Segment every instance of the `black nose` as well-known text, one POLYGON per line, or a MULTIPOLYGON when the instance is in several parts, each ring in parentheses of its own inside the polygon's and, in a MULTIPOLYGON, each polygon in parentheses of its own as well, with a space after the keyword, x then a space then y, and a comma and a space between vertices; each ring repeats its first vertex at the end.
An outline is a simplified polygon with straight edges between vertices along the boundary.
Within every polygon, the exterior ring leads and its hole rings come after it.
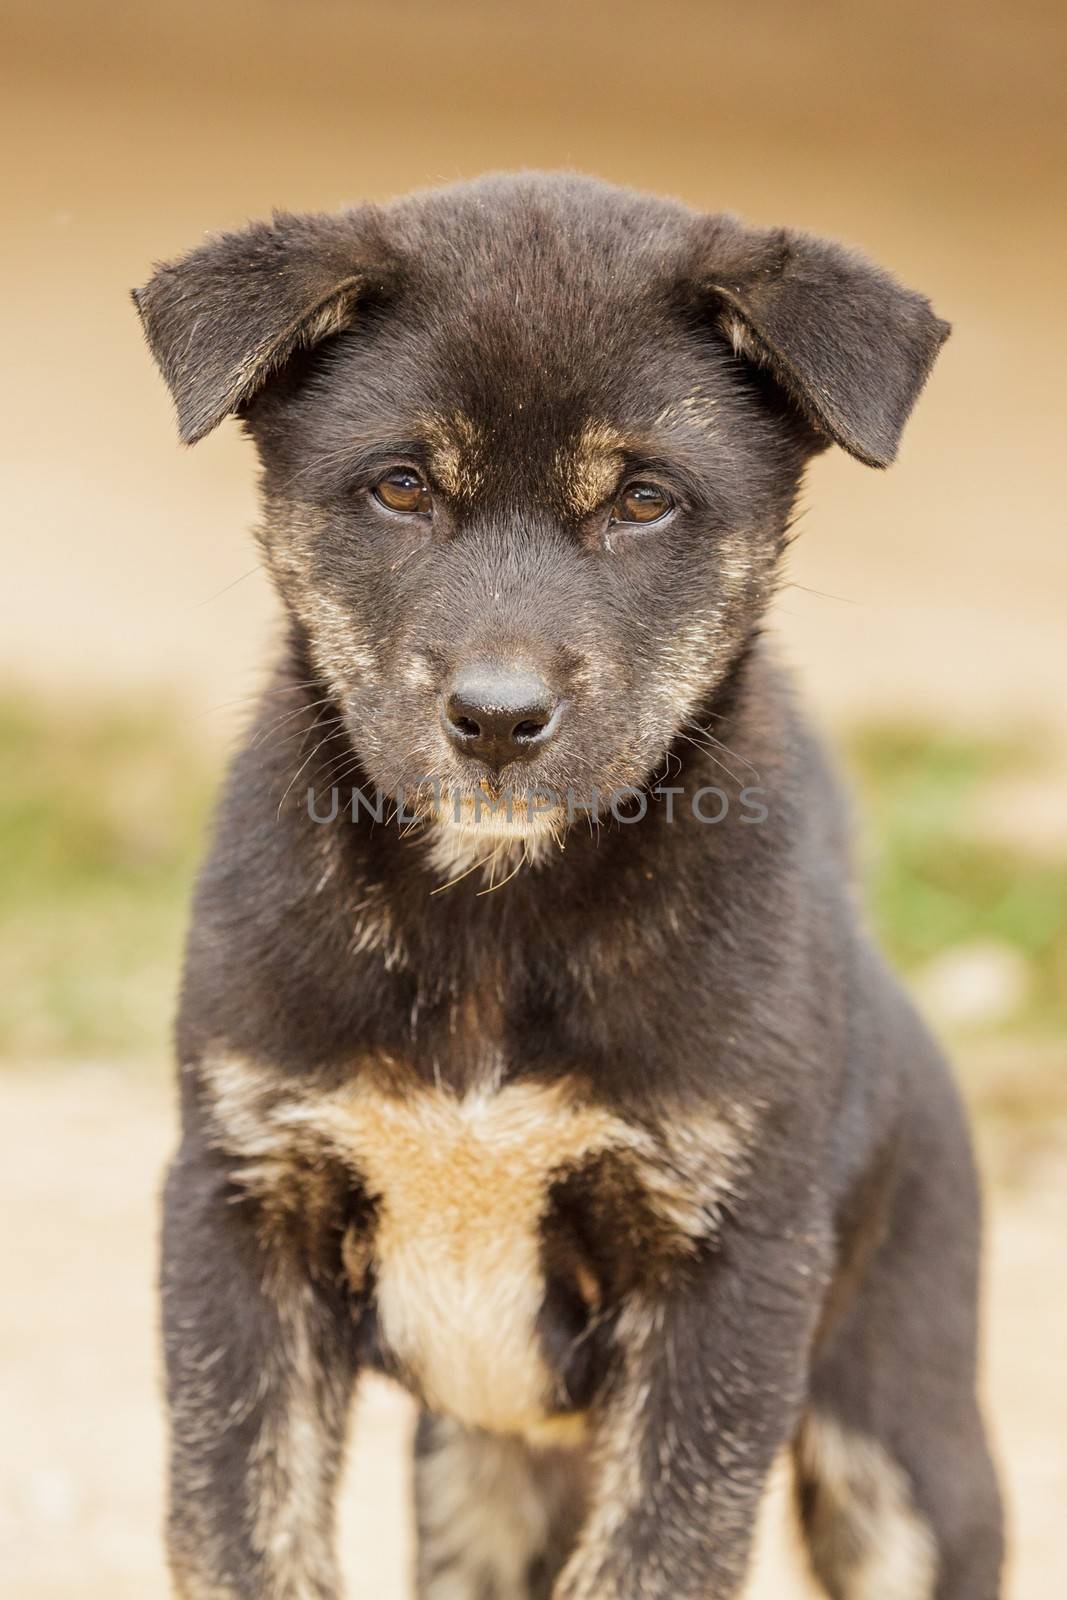
POLYGON ((498 769, 512 761, 528 759, 544 747, 553 736, 561 719, 562 703, 540 677, 531 671, 488 666, 461 670, 447 693, 441 717, 448 740, 460 751, 498 769))

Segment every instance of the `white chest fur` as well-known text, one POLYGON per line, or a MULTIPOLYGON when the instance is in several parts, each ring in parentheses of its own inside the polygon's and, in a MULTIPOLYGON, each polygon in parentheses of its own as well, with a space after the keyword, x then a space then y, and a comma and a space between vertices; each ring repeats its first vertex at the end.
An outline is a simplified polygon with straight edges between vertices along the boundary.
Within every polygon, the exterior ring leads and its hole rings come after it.
POLYGON ((354 1114, 355 1154, 371 1193, 381 1197, 376 1248, 379 1316, 386 1343, 419 1377, 424 1394, 435 1408, 482 1427, 524 1431, 538 1424, 550 1405, 551 1379, 540 1354, 535 1325, 545 1290, 540 1259, 539 1223, 553 1174, 626 1139, 627 1127, 600 1109, 573 1107, 559 1087, 518 1085, 462 1098, 426 1093, 407 1100, 366 1099, 354 1114))
POLYGON ((650 1202, 683 1240, 706 1234, 732 1164, 733 1136, 717 1118, 696 1139, 691 1125, 655 1134, 578 1095, 573 1082, 521 1082, 459 1095, 417 1086, 402 1095, 359 1080, 341 1089, 283 1085, 271 1074, 230 1057, 204 1066, 222 1143, 246 1162, 242 1180, 264 1190, 284 1178, 294 1159, 337 1161, 353 1173, 374 1203, 377 1219, 373 1242, 378 1313, 385 1344, 411 1373, 431 1406, 476 1426, 510 1432, 535 1432, 552 1408, 552 1379, 541 1353, 536 1321, 545 1295, 539 1228, 553 1178, 603 1152, 615 1150, 635 1165, 650 1202))

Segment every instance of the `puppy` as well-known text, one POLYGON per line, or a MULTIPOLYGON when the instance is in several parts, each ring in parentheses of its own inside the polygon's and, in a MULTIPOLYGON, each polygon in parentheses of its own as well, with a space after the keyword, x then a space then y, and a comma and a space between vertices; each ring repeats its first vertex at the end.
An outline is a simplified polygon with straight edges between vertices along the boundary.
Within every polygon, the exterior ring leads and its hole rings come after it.
POLYGON ((333 216, 278 215, 162 267, 135 299, 189 444, 235 413, 255 442, 262 469, 261 548, 288 617, 286 648, 227 784, 196 900, 178 1024, 183 1136, 166 1185, 162 1278, 171 1444, 170 1553, 176 1593, 188 1600, 326 1600, 340 1593, 332 1541, 333 1503, 353 1387, 365 1366, 390 1372, 417 1396, 418 1593, 426 1600, 725 1600, 739 1593, 768 1467, 784 1446, 795 1458, 798 1508, 814 1570, 832 1600, 994 1600, 1001 1560, 999 1501, 974 1394, 979 1215, 968 1137, 943 1061, 862 930, 848 876, 840 800, 823 758, 760 637, 805 463, 830 443, 884 468, 948 330, 922 298, 838 246, 567 176, 498 177, 333 216))

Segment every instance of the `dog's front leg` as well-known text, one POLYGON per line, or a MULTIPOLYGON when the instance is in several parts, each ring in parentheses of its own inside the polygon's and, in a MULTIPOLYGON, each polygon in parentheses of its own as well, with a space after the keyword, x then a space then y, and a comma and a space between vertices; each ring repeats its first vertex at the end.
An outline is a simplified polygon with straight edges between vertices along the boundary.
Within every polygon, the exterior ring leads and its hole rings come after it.
POLYGON ((619 1323, 620 1366, 594 1424, 592 1506, 582 1537, 554 1592, 554 1600, 733 1600, 743 1583, 757 1510, 772 1461, 794 1430, 804 1394, 809 1349, 827 1253, 816 1230, 784 1232, 772 1240, 732 1228, 716 1253, 673 1289, 629 1303, 619 1323))
POLYGON ((170 1170, 165 1199, 162 1276, 164 1337, 171 1430, 169 1549, 175 1592, 182 1600, 334 1600, 339 1592, 333 1548, 333 1499, 356 1363, 351 1319, 326 1285, 317 1285, 281 1218, 272 1220, 231 1186, 226 1171, 212 1154, 185 1147, 170 1170))

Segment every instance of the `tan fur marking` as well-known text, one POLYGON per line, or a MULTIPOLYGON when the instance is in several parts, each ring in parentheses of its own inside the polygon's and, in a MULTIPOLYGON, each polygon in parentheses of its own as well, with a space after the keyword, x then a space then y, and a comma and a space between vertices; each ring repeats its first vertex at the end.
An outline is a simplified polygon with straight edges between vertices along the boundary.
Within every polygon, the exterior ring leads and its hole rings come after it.
POLYGON ((671 429, 694 428, 706 434, 713 434, 717 429, 717 417, 718 401, 698 389, 683 399, 664 408, 655 419, 657 426, 671 429))
POLYGON ((722 641, 730 639, 746 606, 766 595, 773 569, 773 547, 769 544, 758 550, 744 533, 724 536, 720 546, 720 562, 715 601, 682 623, 673 637, 664 641, 656 663, 655 686, 681 728, 704 699, 720 665, 722 641))
POLYGON ((342 1262, 348 1282, 354 1293, 359 1294, 364 1287, 373 1261, 373 1244, 365 1235, 358 1232, 351 1224, 346 1230, 342 1243, 342 1262))
MULTIPOLYGON (((583 1099, 571 1081, 514 1083, 464 1094, 416 1088, 401 1097, 362 1079, 345 1088, 283 1087, 268 1073, 232 1057, 204 1064, 220 1144, 249 1163, 236 1177, 268 1198, 291 1185, 291 1161, 335 1159, 360 1179, 379 1206, 374 1248, 379 1313, 386 1342, 417 1380, 429 1404, 476 1427, 535 1435, 551 1411, 552 1379, 540 1351, 535 1326, 544 1291, 538 1226, 553 1175, 606 1151, 618 1152, 631 1162, 650 1204, 687 1250, 711 1231, 738 1165, 738 1135, 723 1120, 712 1116, 647 1130, 583 1099)), ((356 1252, 355 1271, 366 1271, 356 1252)))
POLYGON ((461 1101, 439 1096, 419 1096, 414 1103, 385 1097, 366 1105, 355 1133, 359 1162, 372 1190, 384 1197, 377 1247, 379 1260, 378 1305, 387 1344, 417 1372, 430 1404, 476 1425, 519 1432, 542 1418, 549 1397, 550 1381, 533 1334, 543 1292, 537 1229, 547 1178, 553 1168, 583 1157, 612 1140, 612 1121, 601 1112, 570 1106, 566 1093, 515 1085, 491 1096, 473 1095, 461 1101))
POLYGON ((727 314, 721 321, 724 326, 736 356, 750 355, 753 350, 753 339, 750 331, 740 317, 735 314, 727 314))
POLYGON ((578 518, 588 516, 606 502, 615 488, 624 467, 627 438, 617 430, 604 422, 590 422, 584 428, 576 443, 568 450, 558 452, 556 465, 564 500, 569 511, 578 518))
POLYGON ((458 410, 448 415, 424 414, 417 419, 430 451, 430 464, 433 475, 447 496, 457 501, 468 501, 474 498, 485 482, 485 472, 481 460, 483 446, 480 432, 470 418, 458 410))
POLYGON ((579 1295, 587 1309, 594 1311, 599 1308, 601 1300, 601 1289, 596 1277, 590 1268, 584 1262, 578 1261, 575 1267, 575 1280, 579 1295))
POLYGON ((827 1518, 841 1518, 860 1553, 848 1573, 841 1576, 846 1600, 934 1600, 938 1575, 937 1547, 933 1532, 917 1510, 905 1472, 875 1440, 843 1427, 827 1415, 811 1414, 803 1424, 798 1440, 798 1455, 804 1472, 814 1480, 827 1518))
POLYGON ((351 607, 310 581, 308 551, 321 536, 322 513, 306 503, 278 502, 268 504, 267 528, 260 535, 270 573, 308 629, 317 665, 333 686, 343 693, 351 676, 366 684, 376 684, 380 678, 380 664, 370 641, 359 637, 358 621, 351 607), (273 518, 284 531, 284 536, 268 538, 268 531, 273 518))
POLYGON ((531 1447, 549 1449, 560 1448, 566 1450, 576 1449, 588 1441, 588 1415, 583 1412, 568 1412, 549 1416, 530 1425, 524 1429, 522 1437, 531 1447))
POLYGON ((184 1558, 180 1556, 171 1562, 171 1575, 174 1600, 234 1600, 234 1590, 221 1588, 212 1581, 202 1582, 194 1573, 178 1563, 184 1562, 184 1558))

